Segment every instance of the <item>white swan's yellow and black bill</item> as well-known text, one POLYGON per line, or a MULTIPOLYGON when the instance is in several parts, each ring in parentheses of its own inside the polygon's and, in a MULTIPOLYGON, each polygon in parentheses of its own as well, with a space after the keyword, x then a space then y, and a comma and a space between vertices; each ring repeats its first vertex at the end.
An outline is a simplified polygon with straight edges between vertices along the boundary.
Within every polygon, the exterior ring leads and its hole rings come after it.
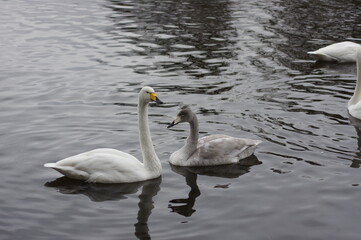
POLYGON ((176 125, 181 122, 181 118, 178 116, 177 116, 174 121, 173 121, 166 127, 169 128, 170 128, 176 125))
POLYGON ((150 93, 150 96, 151 100, 159 104, 163 104, 163 102, 157 97, 156 93, 150 93))

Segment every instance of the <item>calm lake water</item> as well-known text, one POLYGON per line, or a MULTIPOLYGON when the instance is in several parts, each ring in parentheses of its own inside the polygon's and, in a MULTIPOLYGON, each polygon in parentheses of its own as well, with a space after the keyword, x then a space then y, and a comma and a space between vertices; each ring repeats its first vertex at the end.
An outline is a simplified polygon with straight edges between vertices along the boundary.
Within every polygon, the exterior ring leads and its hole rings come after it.
POLYGON ((317 64, 306 52, 335 42, 347 40, 361 43, 361 1, 347 1, 227 0, 172 0, 164 1, 70 0, 56 1, 34 0, 2 0, 0 11, 0 120, 0 239, 85 239, 245 239, 249 240, 272 239, 361 239, 361 132, 360 123, 349 118, 346 106, 355 86, 356 64, 317 64), (166 104, 150 107, 150 127, 155 147, 163 166, 162 178, 131 184, 93 184, 67 179, 51 169, 42 168, 43 164, 96 148, 105 147, 115 148, 133 154, 141 159, 138 137, 136 105, 138 90, 145 85, 151 85, 166 104), (236 165, 208 168, 183 168, 171 166, 167 161, 171 153, 182 146, 189 131, 186 123, 167 130, 167 124, 172 121, 181 106, 188 104, 199 116, 201 136, 217 133, 263 140, 254 156, 236 165))

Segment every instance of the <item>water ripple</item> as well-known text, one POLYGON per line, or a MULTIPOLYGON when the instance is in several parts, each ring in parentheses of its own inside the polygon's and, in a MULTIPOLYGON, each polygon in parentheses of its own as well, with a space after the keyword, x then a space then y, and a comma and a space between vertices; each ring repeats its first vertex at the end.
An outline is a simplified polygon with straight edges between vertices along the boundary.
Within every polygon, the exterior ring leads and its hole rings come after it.
POLYGON ((232 0, 194 1, 91 0, 87 1, 68 0, 59 2, 14 0, 3 1, 0 10, 1 55, 0 134, 0 207, 0 239, 93 239, 238 239, 241 235, 247 239, 355 239, 359 238, 360 200, 361 124, 348 115, 346 105, 355 88, 356 64, 316 63, 306 52, 337 41, 351 40, 361 42, 359 21, 361 10, 356 1, 320 1, 316 4, 310 0, 294 1, 236 1, 232 0), (123 150, 141 159, 137 126, 137 94, 142 85, 152 85, 166 105, 149 107, 149 123, 155 147, 163 165, 162 180, 126 185, 105 186, 58 178, 59 174, 41 166, 46 163, 99 147, 109 147, 123 150), (171 130, 165 128, 183 105, 190 105, 199 118, 201 136, 217 133, 262 140, 256 151, 255 162, 242 165, 200 169, 176 169, 166 163, 170 153, 181 147, 189 133, 188 125, 182 124, 171 130))

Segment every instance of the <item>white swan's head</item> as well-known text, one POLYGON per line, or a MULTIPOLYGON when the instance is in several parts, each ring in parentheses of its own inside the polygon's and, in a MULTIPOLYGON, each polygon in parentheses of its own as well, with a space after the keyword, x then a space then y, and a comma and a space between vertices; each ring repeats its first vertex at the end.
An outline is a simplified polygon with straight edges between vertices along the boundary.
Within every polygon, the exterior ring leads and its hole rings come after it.
POLYGON ((146 86, 142 88, 139 93, 139 98, 142 102, 147 103, 151 102, 152 101, 160 104, 163 103, 157 96, 157 95, 154 90, 154 89, 148 86, 146 86))
POLYGON ((167 128, 170 128, 178 124, 179 123, 186 122, 190 122, 194 120, 195 115, 192 111, 188 106, 186 106, 181 109, 181 110, 177 115, 175 119, 169 124, 167 128))

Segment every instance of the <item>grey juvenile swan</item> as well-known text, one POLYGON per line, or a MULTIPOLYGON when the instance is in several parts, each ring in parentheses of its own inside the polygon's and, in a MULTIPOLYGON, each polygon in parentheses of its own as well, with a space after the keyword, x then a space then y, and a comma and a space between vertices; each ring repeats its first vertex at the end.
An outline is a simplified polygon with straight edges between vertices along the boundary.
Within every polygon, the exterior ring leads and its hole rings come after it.
POLYGON ((170 156, 169 162, 174 165, 181 166, 209 166, 236 163, 241 159, 251 156, 254 152, 257 145, 263 141, 240 138, 237 138, 225 135, 217 134, 204 137, 198 139, 199 135, 199 128, 197 116, 189 107, 183 107, 173 122, 169 124, 168 128, 172 127, 179 123, 186 122, 190 123, 190 134, 186 141, 185 145, 170 156))

